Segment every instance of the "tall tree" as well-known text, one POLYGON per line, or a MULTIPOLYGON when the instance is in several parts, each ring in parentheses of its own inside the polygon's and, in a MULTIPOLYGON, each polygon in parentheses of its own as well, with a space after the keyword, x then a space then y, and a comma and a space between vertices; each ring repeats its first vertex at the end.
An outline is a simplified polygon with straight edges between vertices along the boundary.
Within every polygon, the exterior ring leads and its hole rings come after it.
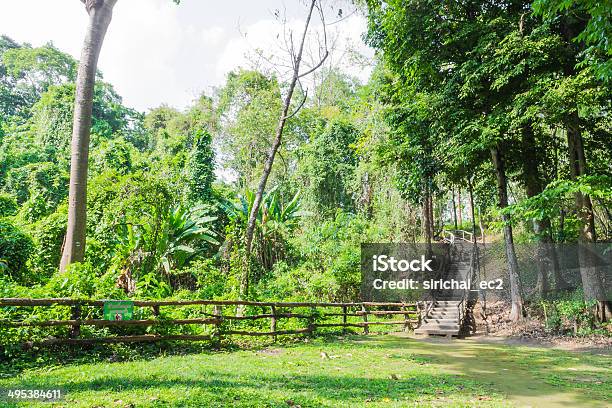
MULTIPOLYGON (((312 67, 304 72, 300 72, 307 36, 315 7, 319 11, 324 30, 325 30, 325 23, 323 10, 319 0, 311 0, 302 35, 296 52, 294 54, 294 45, 291 40, 290 50, 290 55, 292 66, 292 75, 288 85, 288 89, 283 101, 283 106, 276 130, 275 135, 266 160, 264 164, 263 172, 257 189, 249 217, 245 236, 247 262, 250 257, 252 242, 260 206, 263 198, 268 178, 273 166, 276 154, 281 145, 283 133, 287 120, 293 116, 303 105, 305 98, 293 113, 289 112, 294 92, 301 78, 313 72, 321 66, 327 58, 329 54, 327 47, 326 35, 324 31, 324 38, 323 53, 321 59, 312 67)), ((248 267, 244 269, 241 284, 240 292, 242 296, 246 296, 248 289, 248 267)))
POLYGON ((85 251, 86 227, 86 201, 89 145, 92 117, 93 97, 97 64, 103 41, 112 17, 112 12, 117 0, 81 0, 84 4, 89 17, 89 22, 81 54, 77 76, 72 138, 71 149, 71 163, 69 197, 68 222, 62 257, 60 263, 60 270, 64 271, 69 264, 83 260, 85 251))
MULTIPOLYGON (((518 262, 514 246, 512 227, 510 221, 510 216, 506 213, 502 213, 503 228, 510 286, 511 308, 510 319, 513 321, 520 320, 523 315, 523 309, 522 290, 519 273, 518 262)), ((498 186, 498 206, 502 209, 508 206, 507 178, 504 159, 500 150, 497 146, 491 147, 491 155, 497 176, 498 186)))

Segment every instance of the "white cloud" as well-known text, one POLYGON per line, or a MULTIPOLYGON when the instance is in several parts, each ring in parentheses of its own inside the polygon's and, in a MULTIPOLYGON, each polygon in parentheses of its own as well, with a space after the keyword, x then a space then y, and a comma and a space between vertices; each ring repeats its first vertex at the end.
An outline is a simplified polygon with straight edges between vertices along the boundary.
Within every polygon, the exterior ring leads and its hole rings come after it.
POLYGON ((205 44, 211 46, 216 46, 220 44, 224 40, 224 36, 226 33, 222 27, 216 26, 206 29, 206 28, 202 30, 202 39, 205 44))
MULTIPOLYGON (((280 64, 289 64, 288 55, 284 32, 293 31, 293 38, 299 38, 304 29, 304 20, 294 19, 287 23, 286 30, 278 21, 271 19, 259 21, 241 29, 241 35, 230 39, 221 54, 216 67, 216 79, 220 82, 224 79, 227 73, 239 66, 245 68, 260 64, 262 68, 270 68, 276 64, 281 72, 289 69, 280 64), (257 58, 256 50, 260 50, 265 59, 257 58)), ((364 68, 356 65, 351 56, 352 52, 357 52, 368 56, 372 56, 372 51, 364 45, 360 37, 366 28, 364 18, 356 14, 344 20, 339 24, 327 27, 328 46, 333 49, 325 65, 337 68, 366 82, 371 72, 371 67, 364 68)), ((320 39, 324 37, 321 23, 310 26, 307 44, 305 60, 302 71, 306 70, 310 62, 311 66, 319 60, 318 54, 320 46, 320 39)))
MULTIPOLYGON (((202 92, 223 84, 227 73, 238 66, 249 67, 248 54, 259 48, 267 55, 281 56, 280 43, 282 28, 271 16, 269 11, 281 6, 282 0, 248 0, 210 3, 199 0, 183 0, 179 7, 169 0, 120 0, 116 5, 114 15, 100 56, 99 67, 107 81, 113 84, 127 105, 142 110, 165 103, 183 108, 202 92)), ((20 42, 29 42, 36 46, 52 41, 58 48, 78 58, 87 22, 87 15, 81 2, 77 0, 2 0, 0 7, 0 33, 8 35, 20 42)), ((364 18, 354 15, 330 28, 338 37, 336 54, 329 61, 365 81, 370 70, 361 72, 351 64, 344 51, 352 42, 361 52, 371 53, 361 42, 359 37, 365 28, 364 18)), ((291 20, 290 26, 297 32, 302 31, 304 8, 291 3, 290 14, 298 17, 291 20)))

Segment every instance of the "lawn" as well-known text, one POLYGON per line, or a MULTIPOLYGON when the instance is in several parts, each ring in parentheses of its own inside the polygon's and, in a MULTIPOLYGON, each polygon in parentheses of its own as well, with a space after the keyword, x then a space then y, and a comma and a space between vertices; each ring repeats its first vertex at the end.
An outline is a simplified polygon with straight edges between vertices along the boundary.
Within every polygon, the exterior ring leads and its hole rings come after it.
MULTIPOLYGON (((0 388, 64 389, 66 395, 64 400, 51 405, 70 407, 203 407, 228 406, 251 407, 319 407, 476 406, 480 407, 523 406, 543 407, 550 406, 609 406, 612 402, 610 391, 612 387, 609 355, 568 352, 548 349, 480 343, 469 340, 417 340, 393 335, 349 337, 343 340, 316 339, 309 342, 251 350, 225 351, 160 357, 125 362, 97 361, 89 364, 77 363, 24 369, 0 379, 0 388)), ((50 406, 28 403, 21 406, 50 406)))

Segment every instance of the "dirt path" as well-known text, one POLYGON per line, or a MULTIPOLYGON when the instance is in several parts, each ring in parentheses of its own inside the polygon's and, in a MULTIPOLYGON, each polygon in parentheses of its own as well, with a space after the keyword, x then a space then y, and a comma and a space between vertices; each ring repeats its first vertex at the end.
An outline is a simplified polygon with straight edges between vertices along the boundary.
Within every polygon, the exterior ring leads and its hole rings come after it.
POLYGON ((441 338, 407 338, 410 347, 415 353, 426 357, 443 370, 466 376, 478 381, 490 383, 508 398, 509 402, 514 406, 523 407, 608 407, 612 405, 611 395, 603 400, 595 398, 583 389, 569 387, 563 384, 555 385, 550 383, 551 375, 567 375, 569 370, 570 377, 574 376, 579 381, 597 381, 605 386, 609 384, 612 373, 609 368, 591 365, 581 357, 581 353, 575 353, 577 357, 563 356, 565 364, 561 365, 547 364, 547 360, 553 361, 549 350, 532 347, 499 347, 499 342, 488 342, 480 340, 449 340, 441 338), (570 367, 566 367, 568 359, 572 359, 570 367), (598 380, 603 375, 603 381, 598 380))

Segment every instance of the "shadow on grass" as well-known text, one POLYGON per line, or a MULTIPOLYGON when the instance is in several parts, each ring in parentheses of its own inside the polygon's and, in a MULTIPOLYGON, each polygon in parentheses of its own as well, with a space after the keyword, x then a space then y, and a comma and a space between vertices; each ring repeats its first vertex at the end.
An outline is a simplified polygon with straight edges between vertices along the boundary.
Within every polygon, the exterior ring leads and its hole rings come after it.
MULTIPOLYGON (((38 389, 61 387, 74 399, 86 394, 105 402, 112 402, 114 394, 127 401, 134 394, 145 394, 145 401, 159 393, 172 393, 172 398, 166 401, 150 402, 150 406, 196 406, 220 406, 287 405, 286 401, 291 400, 303 406, 337 406, 342 403, 360 405, 367 401, 380 401, 385 398, 393 401, 413 404, 427 399, 446 398, 480 406, 488 404, 477 399, 479 395, 495 396, 495 390, 505 394, 541 401, 552 395, 562 396, 569 406, 609 406, 610 371, 604 360, 586 357, 578 362, 586 366, 574 375, 561 367, 576 360, 576 354, 549 350, 525 349, 520 347, 457 341, 431 342, 391 336, 350 336, 331 342, 318 339, 308 341, 311 349, 353 349, 385 350, 387 359, 440 366, 440 371, 432 374, 431 369, 419 371, 411 370, 411 378, 391 379, 341 375, 330 370, 330 374, 307 374, 284 367, 257 368, 254 373, 248 363, 234 374, 211 366, 181 366, 184 362, 159 374, 147 374, 144 368, 128 376, 129 366, 106 373, 91 373, 95 378, 89 379, 55 377, 52 372, 18 382, 20 387, 38 389), (578 377, 598 378, 601 384, 576 382, 578 377), (452 370, 462 375, 451 374, 441 370, 452 370)), ((173 353, 185 355, 196 353, 222 355, 217 363, 235 357, 231 351, 216 352, 204 346, 173 353)), ((137 356, 129 360, 149 360, 172 353, 160 353, 157 346, 149 354, 137 356)), ((109 362, 108 358, 98 354, 78 362, 84 363, 109 362)), ((301 342, 292 344, 274 344, 274 348, 281 348, 287 351, 305 345, 301 342)), ((259 349, 269 347, 271 343, 262 345, 259 349)))
POLYGON ((226 340, 221 348, 217 348, 209 342, 164 341, 152 343, 131 343, 86 345, 79 347, 64 345, 58 345, 35 349, 15 351, 10 357, 3 356, 0 348, 0 379, 14 377, 26 370, 35 369, 51 366, 58 367, 75 364, 104 362, 108 363, 132 361, 149 361, 162 356, 178 356, 187 355, 228 353, 240 350, 258 350, 273 347, 291 348, 313 342, 336 342, 354 338, 363 338, 356 335, 340 336, 338 332, 314 337, 280 337, 276 343, 272 339, 256 341, 251 339, 226 340))
POLYGON ((123 392, 121 398, 127 403, 129 398, 142 392, 146 393, 145 400, 163 391, 173 391, 177 398, 166 402, 167 406, 210 406, 197 404, 213 401, 225 404, 241 405, 240 401, 249 405, 254 405, 258 402, 264 403, 268 406, 276 404, 287 406, 287 399, 303 406, 325 406, 334 407, 344 404, 354 405, 369 402, 396 402, 413 403, 431 398, 449 398, 456 402, 465 402, 476 399, 487 392, 484 388, 448 374, 420 374, 405 380, 378 379, 333 375, 318 375, 263 373, 257 375, 231 374, 209 371, 201 373, 201 379, 185 379, 177 372, 175 378, 120 376, 94 379, 89 381, 26 380, 19 385, 24 388, 42 389, 54 386, 63 388, 70 399, 78 401, 80 393, 98 393, 102 399, 114 393, 123 392), (189 390, 188 394, 181 398, 185 390, 189 390))

